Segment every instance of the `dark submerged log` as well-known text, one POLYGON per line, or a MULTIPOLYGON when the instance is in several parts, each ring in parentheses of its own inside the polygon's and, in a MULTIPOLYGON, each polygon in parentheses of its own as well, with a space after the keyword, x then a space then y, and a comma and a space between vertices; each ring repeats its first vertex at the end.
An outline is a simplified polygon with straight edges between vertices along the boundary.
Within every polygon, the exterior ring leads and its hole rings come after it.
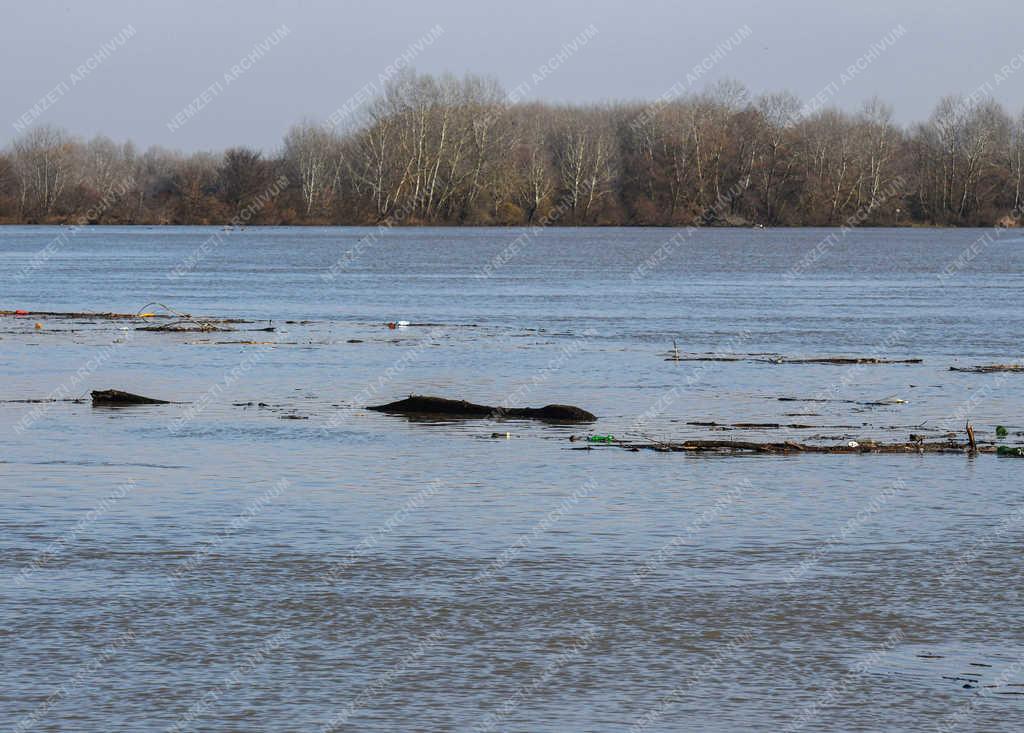
POLYGON ((455 400, 432 396, 414 395, 405 399, 383 405, 369 406, 369 410, 394 414, 436 417, 467 418, 522 418, 564 422, 590 422, 597 419, 595 415, 578 407, 567 405, 553 404, 538 408, 509 408, 481 405, 462 400, 455 400))
POLYGON ((171 404, 167 401, 143 396, 117 390, 95 390, 91 392, 92 402, 93 406, 114 406, 129 405, 152 404, 171 404))

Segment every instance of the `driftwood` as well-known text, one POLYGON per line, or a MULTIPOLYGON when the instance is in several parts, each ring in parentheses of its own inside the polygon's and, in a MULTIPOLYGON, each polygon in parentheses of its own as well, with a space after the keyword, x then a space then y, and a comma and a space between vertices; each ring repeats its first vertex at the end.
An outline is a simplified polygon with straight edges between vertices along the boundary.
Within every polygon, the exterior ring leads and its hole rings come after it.
MULTIPOLYGON (((751 453, 764 454, 822 453, 833 454, 900 453, 967 453, 971 446, 953 440, 938 442, 881 443, 870 441, 832 445, 803 444, 795 441, 775 442, 760 442, 717 440, 688 440, 681 442, 641 442, 619 441, 612 443, 589 444, 576 450, 589 450, 597 445, 623 448, 627 450, 650 450, 662 452, 715 453, 738 454, 751 453)), ((978 446, 976 453, 996 453, 996 446, 978 446)))
POLYGON ((84 399, 80 398, 27 398, 23 399, 8 399, 0 400, 0 403, 9 404, 32 404, 55 403, 61 402, 78 403, 84 402, 84 399))
POLYGON ((833 426, 819 426, 794 423, 790 424, 770 423, 727 423, 725 424, 712 421, 688 421, 687 425, 703 427, 734 429, 779 429, 783 428, 794 429, 835 428, 855 428, 860 426, 835 425, 833 426))
POLYGON ((1024 373, 1024 365, 1012 364, 1008 365, 1000 364, 994 365, 984 365, 968 367, 950 367, 949 371, 957 372, 976 373, 996 373, 1001 372, 1020 373, 1024 373))
POLYGON ((238 341, 190 342, 195 344, 202 343, 212 343, 212 345, 260 345, 275 346, 298 345, 298 342, 257 341, 251 340, 236 340, 238 341))
POLYGON ((210 322, 198 322, 189 320, 187 321, 178 321, 171 323, 138 327, 134 330, 141 331, 159 331, 189 333, 196 332, 225 332, 235 330, 230 328, 225 328, 217 326, 210 322))
POLYGON ((784 397, 778 397, 777 400, 783 402, 833 403, 837 403, 854 404, 864 406, 885 406, 906 404, 906 400, 894 396, 878 400, 870 401, 862 401, 846 399, 814 398, 808 398, 790 397, 786 396, 784 397))
POLYGON ((406 399, 382 405, 368 407, 369 410, 394 414, 431 417, 466 418, 524 418, 563 422, 590 422, 597 419, 595 415, 578 407, 567 405, 552 404, 539 408, 508 408, 482 405, 460 400, 454 400, 438 397, 414 395, 406 399))
POLYGON ((918 358, 902 359, 889 359, 870 357, 823 357, 819 358, 784 358, 775 362, 783 364, 820 364, 853 365, 861 364, 870 365, 899 364, 918 364, 923 363, 923 359, 918 358))
MULTIPOLYGON (((180 313, 158 303, 149 303, 141 310, 135 314, 110 312, 95 313, 91 312, 60 312, 46 311, 0 310, 0 316, 31 316, 43 318, 85 320, 120 320, 165 321, 161 323, 141 326, 134 329, 140 331, 169 332, 202 332, 233 331, 224 324, 233 324, 254 323, 250 320, 234 318, 207 318, 197 319, 186 313, 180 313), (160 313, 146 312, 145 309, 155 305, 164 308, 169 313, 160 313)), ((275 331, 274 326, 264 328, 248 329, 256 331, 275 331)))
MULTIPOLYGON (((138 314, 129 314, 108 312, 104 313, 78 312, 21 311, 0 310, 0 316, 34 316, 54 318, 109 320, 136 319, 140 317, 138 314)), ((172 316, 160 314, 147 316, 147 318, 169 318, 172 316)))
MULTIPOLYGON (((1024 455, 1024 448, 990 445, 978 446, 972 424, 966 423, 967 443, 957 442, 955 433, 950 433, 945 441, 927 442, 922 435, 910 434, 910 442, 882 443, 873 440, 851 441, 837 444, 803 443, 792 440, 781 442, 742 441, 697 439, 672 442, 658 441, 643 435, 644 441, 600 440, 588 439, 588 445, 576 450, 588 450, 597 445, 613 446, 632 451, 647 450, 662 452, 715 453, 732 454, 778 454, 810 453, 845 454, 888 453, 956 453, 972 455, 979 453, 997 453, 1001 455, 1024 455)), ((571 441, 577 440, 577 436, 570 436, 571 441)))
POLYGON ((738 354, 734 355, 712 354, 703 354, 680 356, 677 351, 672 351, 666 359, 668 361, 723 362, 736 362, 743 361, 774 364, 820 364, 843 365, 875 365, 898 364, 919 364, 924 362, 921 358, 899 359, 887 359, 875 357, 820 357, 798 358, 769 354, 738 354))
POLYGON ((680 356, 676 351, 665 359, 666 361, 707 362, 735 362, 753 360, 753 358, 744 356, 722 356, 714 355, 680 356))
POLYGON ((112 389, 110 390, 97 390, 91 392, 92 402, 93 406, 113 406, 130 405, 153 404, 171 404, 167 401, 143 396, 112 389))

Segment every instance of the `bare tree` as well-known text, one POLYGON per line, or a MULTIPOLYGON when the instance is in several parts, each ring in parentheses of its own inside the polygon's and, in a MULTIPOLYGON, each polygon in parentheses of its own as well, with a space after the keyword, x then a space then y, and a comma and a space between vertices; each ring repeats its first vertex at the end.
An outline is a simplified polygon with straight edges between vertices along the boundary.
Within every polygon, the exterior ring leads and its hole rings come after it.
POLYGON ((553 140, 553 155, 566 208, 569 212, 571 223, 589 222, 595 203, 609 195, 614 175, 611 133, 606 119, 602 119, 597 110, 589 110, 583 115, 574 115, 568 110, 563 110, 553 140))
POLYGON ((1009 165, 1011 173, 1010 177, 1013 187, 1013 203, 1012 208, 1018 219, 1024 216, 1024 111, 1022 111, 1013 124, 1012 135, 1012 142, 1010 150, 1009 165))
POLYGON ((185 223, 224 221, 259 199, 259 222, 275 223, 620 224, 840 224, 854 215, 869 225, 911 221, 961 225, 994 224, 1024 205, 1024 115, 1012 120, 995 101, 944 97, 926 123, 904 128, 894 123, 892 108, 871 98, 857 114, 826 108, 808 116, 795 97, 783 92, 752 100, 742 84, 720 81, 703 92, 649 105, 555 106, 537 103, 511 104, 498 83, 489 78, 421 75, 404 68, 341 130, 305 122, 291 128, 275 154, 237 146, 219 154, 183 154, 156 148, 140 153, 100 136, 84 143, 53 127, 36 126, 0 154, 0 219, 23 222, 66 221, 185 223), (283 175, 292 185, 268 202, 261 195, 283 175))
POLYGON ((306 217, 322 216, 333 202, 333 197, 339 185, 344 163, 341 157, 342 147, 336 135, 322 126, 307 122, 291 128, 285 138, 282 157, 299 183, 306 217))
POLYGON ((33 128, 13 143, 13 164, 19 184, 19 204, 21 215, 25 220, 44 219, 55 213, 63 195, 72 179, 77 149, 73 140, 63 131, 47 125, 33 128))
MULTIPOLYGON (((793 140, 792 122, 799 118, 800 102, 790 93, 764 95, 757 103, 763 119, 759 163, 762 201, 767 222, 773 224, 778 222, 781 211, 786 203, 783 190, 795 172, 799 158, 798 147, 790 144, 793 140)), ((841 190, 842 185, 841 170, 836 186, 841 190)), ((838 191, 833 199, 839 196, 838 191)))

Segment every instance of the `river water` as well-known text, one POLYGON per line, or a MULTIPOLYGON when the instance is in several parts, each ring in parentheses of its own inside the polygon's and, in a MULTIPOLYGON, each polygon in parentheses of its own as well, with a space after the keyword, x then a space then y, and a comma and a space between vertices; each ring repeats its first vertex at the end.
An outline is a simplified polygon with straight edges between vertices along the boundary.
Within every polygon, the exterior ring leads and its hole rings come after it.
POLYGON ((980 230, 714 230, 288 229, 7 227, 0 229, 0 310, 179 313, 244 320, 207 333, 137 331, 146 321, 27 315, 0 319, 0 729, 20 731, 258 730, 661 731, 1019 731, 1024 724, 1024 601, 1021 597, 1024 461, 990 454, 737 456, 627 451, 568 440, 593 433, 649 442, 701 438, 839 443, 959 435, 970 418, 982 442, 1024 443, 1024 374, 949 371, 984 364, 1021 363, 1024 334, 1024 236, 980 230), (505 405, 575 404, 599 416, 594 425, 559 425, 509 420, 415 421, 362 409, 417 392, 505 405), (175 404, 104 410, 74 399, 109 387, 169 400, 175 404), (922 360, 911 364, 839 365, 774 361, 835 356, 922 360), (804 427, 729 427, 738 422, 804 427), (712 353, 735 361, 689 361, 712 353))

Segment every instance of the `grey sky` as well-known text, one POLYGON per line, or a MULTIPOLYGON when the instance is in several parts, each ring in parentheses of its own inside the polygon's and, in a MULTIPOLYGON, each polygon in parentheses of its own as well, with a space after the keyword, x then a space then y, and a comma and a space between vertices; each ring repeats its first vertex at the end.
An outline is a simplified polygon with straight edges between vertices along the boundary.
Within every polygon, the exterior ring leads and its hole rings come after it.
MULTIPOLYGON (((1024 50, 1019 17, 1004 0, 978 0, 938 8, 933 0, 870 0, 836 3, 808 0, 716 0, 706 3, 653 0, 525 0, 497 3, 467 0, 412 1, 242 0, 34 0, 7 4, 0 32, 6 67, 0 106, 0 145, 5 146, 18 134, 13 124, 53 89, 66 85, 30 124, 56 124, 86 138, 96 134, 186 150, 219 149, 240 143, 273 151, 289 125, 303 118, 323 120, 369 82, 375 82, 393 60, 437 24, 444 33, 418 54, 412 65, 420 72, 469 72, 494 76, 508 89, 532 77, 537 69, 592 23, 599 33, 540 83, 531 84, 529 99, 575 102, 655 98, 679 82, 719 44, 746 24, 754 33, 720 60, 694 87, 728 76, 745 84, 755 93, 788 89, 806 100, 832 82, 840 86, 831 102, 851 110, 875 93, 894 106, 900 122, 925 119, 941 95, 974 91, 1024 50), (166 123, 225 74, 256 46, 284 24, 290 32, 174 133, 166 123), (907 32, 846 84, 839 85, 843 71, 900 24, 907 32), (136 33, 74 84, 69 80, 77 68, 130 24, 136 33)), ((1024 67, 994 89, 994 96, 1016 115, 1024 105, 1024 67)))

